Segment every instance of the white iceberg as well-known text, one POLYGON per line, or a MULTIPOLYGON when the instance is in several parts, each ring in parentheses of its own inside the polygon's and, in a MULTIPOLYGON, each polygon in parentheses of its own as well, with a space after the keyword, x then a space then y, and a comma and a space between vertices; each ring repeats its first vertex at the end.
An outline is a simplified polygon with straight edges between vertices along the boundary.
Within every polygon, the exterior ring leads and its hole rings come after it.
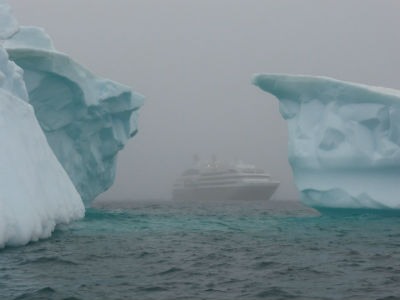
POLYGON ((116 154, 137 131, 137 111, 142 104, 143 96, 132 92, 128 87, 95 76, 67 56, 54 50, 51 40, 42 29, 34 27, 20 27, 11 13, 10 7, 4 1, 0 0, 0 138, 2 142, 0 149, 0 248, 9 245, 21 245, 43 238, 49 237, 57 224, 70 222, 83 217, 85 209, 82 199, 89 202, 97 195, 107 189, 114 182, 116 154))
POLYGON ((49 237, 57 224, 66 223, 84 216, 84 207, 80 196, 63 168, 53 153, 46 140, 45 136, 38 123, 31 105, 26 102, 27 95, 22 78, 22 70, 13 63, 9 61, 6 51, 0 46, 0 139, 2 143, 0 149, 0 248, 6 245, 22 245, 42 238, 49 237))
POLYGON ((276 96, 280 102, 280 114, 287 120, 289 135, 289 161, 293 171, 295 182, 301 194, 301 201, 311 206, 354 208, 400 208, 400 187, 399 183, 400 177, 400 91, 384 88, 346 82, 324 77, 276 74, 260 74, 254 76, 253 83, 263 90, 276 96))

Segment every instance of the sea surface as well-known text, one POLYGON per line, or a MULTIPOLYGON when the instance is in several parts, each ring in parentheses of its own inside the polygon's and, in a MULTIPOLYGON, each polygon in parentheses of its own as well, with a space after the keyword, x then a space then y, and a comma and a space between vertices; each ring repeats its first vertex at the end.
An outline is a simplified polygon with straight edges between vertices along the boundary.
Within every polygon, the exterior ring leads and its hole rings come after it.
POLYGON ((371 299, 400 299, 400 213, 391 211, 329 210, 315 211, 296 202, 271 201, 267 202, 228 202, 212 201, 204 202, 153 200, 151 201, 103 202, 88 210, 84 220, 65 226, 58 227, 51 238, 20 247, 0 249, 0 299, 144 299, 371 299))

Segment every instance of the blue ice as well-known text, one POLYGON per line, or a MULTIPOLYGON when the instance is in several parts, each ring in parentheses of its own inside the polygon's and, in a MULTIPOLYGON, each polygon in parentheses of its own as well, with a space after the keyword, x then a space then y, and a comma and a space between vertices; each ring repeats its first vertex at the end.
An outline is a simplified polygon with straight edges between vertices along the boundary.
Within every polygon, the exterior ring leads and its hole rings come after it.
POLYGON ((281 116, 287 121, 289 134, 288 155, 296 184, 301 194, 301 200, 311 206, 355 208, 400 208, 400 135, 400 91, 391 89, 347 82, 325 77, 297 75, 273 74, 258 74, 252 79, 255 85, 279 98, 281 116))

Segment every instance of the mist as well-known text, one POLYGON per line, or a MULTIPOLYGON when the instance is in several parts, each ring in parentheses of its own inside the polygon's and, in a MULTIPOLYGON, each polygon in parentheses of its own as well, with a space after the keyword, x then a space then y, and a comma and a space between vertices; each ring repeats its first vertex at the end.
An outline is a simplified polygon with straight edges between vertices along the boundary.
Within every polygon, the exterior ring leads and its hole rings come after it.
POLYGON ((110 190, 98 197, 105 199, 169 198, 175 177, 190 166, 194 153, 206 160, 213 155, 222 160, 240 160, 262 167, 281 182, 275 199, 298 199, 287 157, 287 127, 279 112, 278 101, 251 84, 251 78, 254 73, 288 73, 330 76, 339 79, 400 89, 400 44, 398 32, 400 1, 369 1, 363 0, 335 1, 199 0, 131 0, 98 1, 84 0, 55 1, 51 0, 9 1, 21 25, 43 26, 52 38, 57 49, 68 54, 96 74, 126 84, 147 98, 140 112, 139 132, 119 154, 116 181, 110 190))

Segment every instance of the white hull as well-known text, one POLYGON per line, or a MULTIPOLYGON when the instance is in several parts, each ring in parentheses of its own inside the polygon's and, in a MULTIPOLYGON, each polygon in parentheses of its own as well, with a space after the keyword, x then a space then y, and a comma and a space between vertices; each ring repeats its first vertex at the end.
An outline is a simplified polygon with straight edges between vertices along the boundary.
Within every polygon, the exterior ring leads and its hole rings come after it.
POLYGON ((173 194, 173 198, 176 200, 266 200, 270 199, 273 194, 279 186, 279 182, 269 182, 264 184, 254 184, 231 186, 202 187, 192 188, 184 188, 174 189, 173 194))

